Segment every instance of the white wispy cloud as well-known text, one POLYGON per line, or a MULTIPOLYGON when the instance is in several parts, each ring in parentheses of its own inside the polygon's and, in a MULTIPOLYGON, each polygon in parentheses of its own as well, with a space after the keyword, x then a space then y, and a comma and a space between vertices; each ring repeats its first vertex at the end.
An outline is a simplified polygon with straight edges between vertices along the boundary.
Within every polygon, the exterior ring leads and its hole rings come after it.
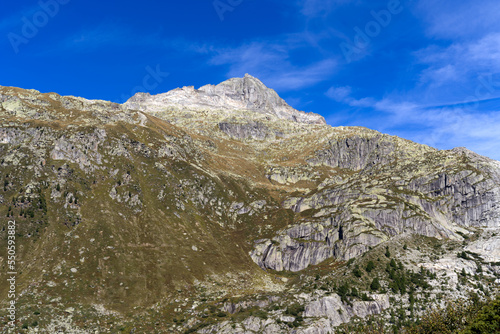
POLYGON ((343 102, 348 98, 349 98, 352 91, 352 88, 349 86, 341 86, 339 87, 330 87, 328 91, 324 94, 326 95, 334 100, 338 102, 343 102))
POLYGON ((344 103, 352 107, 372 107, 377 102, 373 98, 367 97, 359 99, 356 99, 351 96, 352 90, 351 86, 342 86, 338 87, 332 87, 324 94, 335 101, 344 103))
POLYGON ((413 8, 416 14, 422 21, 427 37, 431 38, 430 45, 415 52, 415 66, 423 68, 414 75, 418 79, 414 88, 405 92, 404 99, 408 101, 416 101, 420 104, 431 105, 447 105, 460 104, 486 100, 500 97, 500 24, 497 16, 500 11, 500 2, 493 0, 476 1, 468 0, 461 1, 447 0, 440 1, 420 0, 413 8))
POLYGON ((415 74, 420 79, 412 91, 407 92, 405 99, 412 101, 419 101, 430 105, 445 104, 454 104, 491 99, 500 97, 500 33, 490 33, 476 40, 460 42, 455 42, 447 46, 433 45, 415 52, 416 64, 424 68, 415 74))
POLYGON ((481 154, 500 160, 500 145, 497 140, 500 136, 500 110, 478 112, 467 106, 428 106, 417 103, 387 98, 379 100, 368 97, 357 99, 350 95, 351 91, 350 87, 332 87, 327 91, 326 95, 338 102, 344 103, 352 107, 358 107, 371 108, 376 115, 377 122, 372 125, 380 131, 396 133, 400 136, 411 139, 431 146, 443 148, 451 148, 457 146, 464 146, 481 154), (416 134, 409 129, 416 129, 420 129, 416 134))
POLYGON ((113 22, 103 22, 96 25, 90 25, 68 33, 65 37, 55 42, 50 48, 46 48, 45 53, 56 54, 63 52, 95 52, 101 49, 112 48, 141 48, 156 52, 160 51, 171 52, 178 54, 210 54, 215 52, 214 45, 206 42, 200 42, 179 37, 172 38, 164 37, 159 33, 150 32, 146 33, 142 33, 124 24, 113 22))
POLYGON ((304 1, 298 1, 297 3, 300 9, 301 13, 305 16, 309 18, 327 15, 334 9, 342 5, 347 4, 355 1, 351 0, 306 0, 304 1))
POLYGON ((479 113, 464 109, 458 108, 421 108, 417 107, 410 111, 406 110, 402 114, 396 113, 392 115, 396 117, 389 117, 389 121, 397 120, 390 126, 394 128, 398 127, 403 129, 403 134, 405 125, 421 126, 428 129, 427 132, 421 132, 416 139, 420 142, 437 147, 451 148, 455 146, 465 146, 470 149, 484 155, 500 160, 500 146, 497 141, 500 135, 500 111, 483 112, 479 113))
POLYGON ((358 114, 353 110, 355 117, 370 117, 371 126, 381 131, 392 133, 429 145, 442 148, 451 148, 455 146, 465 146, 481 154, 500 160, 500 146, 497 141, 500 136, 500 105, 494 101, 500 101, 500 24, 497 18, 500 7, 500 3, 489 1, 482 3, 467 1, 460 2, 444 0, 439 2, 422 0, 417 7, 424 13, 428 36, 433 37, 432 44, 413 53, 414 57, 413 67, 420 69, 414 72, 415 85, 399 92, 396 87, 391 91, 385 92, 384 97, 357 97, 355 90, 348 86, 333 86, 325 93, 328 97, 353 109, 364 108, 365 112, 358 114))
POLYGON ((33 5, 24 8, 18 12, 5 17, 0 20, 0 31, 19 33, 24 23, 22 20, 23 17, 30 19, 32 15, 42 8, 38 5, 33 5))
POLYGON ((423 17, 426 24, 426 30, 428 35, 434 37, 455 40, 465 38, 476 38, 483 35, 484 31, 500 31, 500 27, 498 19, 498 13, 500 13, 500 2, 496 0, 484 0, 480 1, 468 0, 463 0, 459 1, 453 0, 443 0, 439 1, 431 0, 419 0, 416 7, 418 15, 423 17))
POLYGON ((67 37, 67 38, 63 40, 63 46, 69 49, 76 50, 81 50, 83 49, 88 51, 100 48, 104 46, 107 47, 112 47, 132 43, 137 43, 141 41, 131 37, 133 33, 124 27, 114 24, 100 24, 102 25, 84 28, 67 37))
POLYGON ((337 67, 337 61, 329 58, 324 59, 304 65, 294 64, 290 56, 291 48, 286 44, 267 42, 251 42, 253 43, 243 45, 233 48, 224 48, 217 51, 215 56, 211 60, 211 64, 216 65, 226 65, 230 67, 226 76, 231 77, 241 76, 247 73, 251 74, 259 78, 270 87, 282 91, 294 90, 311 86, 328 78, 333 74, 337 67))
POLYGON ((201 55, 205 57, 207 66, 216 66, 225 67, 226 77, 240 77, 247 73, 256 76, 269 86, 282 92, 300 89, 312 86, 331 77, 337 68, 337 60, 322 54, 321 49, 317 43, 323 37, 307 32, 288 34, 268 40, 252 41, 235 46, 229 46, 207 41, 201 42, 180 37, 174 38, 166 38, 154 33, 140 34, 127 26, 115 23, 102 23, 98 25, 85 27, 70 34, 42 52, 53 54, 58 54, 62 52, 95 52, 101 49, 138 47, 157 51, 174 52, 178 55, 201 55), (317 60, 306 63, 297 63, 290 53, 309 47, 316 50, 319 55, 317 60))
MULTIPOLYGON (((473 40, 465 42, 458 42, 446 47, 430 46, 415 53, 419 62, 426 64, 438 71, 443 72, 442 68, 446 68, 446 73, 452 72, 463 74, 487 70, 488 72, 496 71, 500 71, 500 33, 490 33, 477 40, 473 40)), ((449 76, 453 81, 457 78, 449 76)))

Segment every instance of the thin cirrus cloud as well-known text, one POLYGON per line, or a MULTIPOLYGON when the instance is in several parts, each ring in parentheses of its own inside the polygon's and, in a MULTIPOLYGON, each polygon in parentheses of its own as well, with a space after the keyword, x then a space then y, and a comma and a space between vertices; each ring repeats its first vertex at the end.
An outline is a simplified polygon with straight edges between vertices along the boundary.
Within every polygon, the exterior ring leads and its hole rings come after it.
POLYGON ((256 41, 234 46, 229 46, 206 42, 201 43, 180 37, 174 38, 164 38, 157 34, 140 34, 122 25, 104 23, 97 26, 83 28, 71 34, 58 43, 47 52, 51 53, 70 52, 93 52, 107 48, 130 47, 141 47, 153 50, 174 51, 188 55, 201 55, 205 58, 207 67, 220 66, 226 67, 227 77, 243 76, 247 72, 264 81, 269 86, 283 92, 312 86, 329 78, 337 68, 337 60, 326 57, 313 62, 298 64, 301 59, 293 59, 289 53, 311 45, 310 34, 292 34, 283 36, 283 42, 261 41, 256 41))
POLYGON ((415 53, 418 60, 421 64, 429 65, 429 69, 434 71, 429 71, 430 76, 438 77, 441 82, 443 79, 443 74, 451 80, 455 81, 457 76, 449 75, 450 71, 463 75, 470 73, 485 72, 483 71, 491 72, 500 71, 500 33, 491 33, 479 39, 466 42, 457 42, 449 46, 441 47, 435 45, 420 50, 415 53))
POLYGON ((476 40, 461 42, 455 42, 449 45, 433 45, 414 52, 416 64, 422 68, 420 72, 414 74, 419 79, 415 87, 407 92, 405 96, 409 101, 418 101, 427 105, 458 104, 494 99, 500 97, 500 33, 490 33, 476 40))
POLYGON ((339 6, 352 2, 352 0, 307 0, 303 1, 300 1, 297 3, 299 7, 302 14, 308 18, 312 18, 325 15, 327 14, 339 6))
POLYGON ((358 99, 352 97, 350 87, 331 87, 326 94, 330 98, 353 107, 370 108, 376 113, 377 124, 372 124, 380 130, 388 132, 432 146, 443 148, 451 148, 455 146, 463 146, 466 142, 468 148, 495 159, 500 159, 497 142, 500 135, 500 111, 486 111, 478 112, 469 106, 427 106, 412 102, 387 98, 376 100, 370 97, 358 99), (409 129, 420 128, 421 130, 416 133, 409 129))
POLYGON ((134 30, 124 25, 112 23, 107 23, 93 27, 85 28, 71 35, 64 40, 63 46, 72 51, 84 49, 89 50, 94 50, 100 48, 113 47, 142 47, 151 51, 164 50, 170 51, 174 50, 179 53, 208 54, 214 51, 214 46, 208 43, 199 43, 196 41, 187 40, 181 37, 171 38, 162 37, 159 33, 143 33, 134 30))
POLYGON ((368 126, 422 143, 441 148, 451 148, 455 146, 463 146, 495 159, 499 160, 498 141, 500 134, 500 108, 498 103, 500 94, 500 70, 498 53, 500 46, 500 38, 498 34, 490 33, 476 40, 457 42, 447 45, 434 45, 415 52, 415 62, 424 68, 415 74, 420 79, 413 88, 403 93, 395 91, 382 98, 367 97, 357 98, 351 86, 332 86, 325 94, 328 98, 355 109, 364 110, 357 119, 350 121, 362 123, 367 116, 371 115, 368 126), (487 105, 487 101, 493 102, 487 105))
POLYGON ((142 33, 127 26, 115 23, 104 23, 94 26, 85 27, 70 34, 50 48, 50 53, 67 52, 94 52, 101 49, 112 48, 143 48, 152 52, 174 50, 178 53, 203 54, 208 54, 214 51, 214 46, 208 43, 200 43, 196 41, 187 40, 181 37, 169 38, 163 37, 158 33, 150 32, 146 33, 142 33))
POLYGON ((327 79, 333 74, 337 67, 337 60, 327 58, 305 65, 298 65, 293 63, 289 53, 291 51, 286 46, 278 43, 274 44, 265 42, 254 42, 249 44, 233 48, 227 48, 219 49, 209 62, 214 65, 225 65, 230 66, 226 76, 231 77, 241 76, 247 72, 259 78, 267 85, 277 90, 284 91, 295 90, 311 86, 327 79))
POLYGON ((64 35, 56 36, 50 40, 50 48, 44 47, 39 51, 38 55, 56 55, 78 53, 86 53, 99 52, 106 49, 121 47, 139 46, 145 44, 149 37, 138 38, 136 33, 124 26, 110 23, 102 23, 102 24, 84 27, 74 31, 69 32, 64 35))
POLYGON ((500 11, 500 2, 496 0, 471 1, 471 0, 464 1, 448 0, 437 1, 431 0, 420 0, 417 4, 416 9, 417 15, 421 16, 426 24, 426 33, 432 37, 451 40, 476 38, 484 33, 484 31, 499 31, 500 27, 498 23, 498 14, 500 11))
POLYGON ((351 96, 352 90, 351 86, 341 86, 339 87, 333 87, 329 88, 325 95, 330 98, 334 100, 348 105, 352 107, 364 107, 368 108, 374 106, 376 102, 373 98, 367 97, 359 99, 356 99, 351 96))
POLYGON ((432 146, 451 148, 455 146, 464 146, 464 142, 468 148, 495 159, 500 159, 498 148, 498 138, 500 135, 500 111, 475 113, 469 110, 457 108, 444 108, 422 109, 413 109, 411 120, 413 124, 418 124, 429 127, 428 133, 420 133, 418 140, 432 146))
POLYGON ((445 0, 439 2, 423 0, 416 6, 418 15, 424 24, 424 30, 430 42, 413 53, 413 67, 420 69, 412 73, 416 80, 413 87, 408 87, 403 93, 395 89, 381 98, 368 97, 358 98, 349 86, 332 86, 325 95, 337 102, 355 109, 363 109, 357 121, 362 122, 364 117, 371 115, 368 126, 422 143, 441 148, 451 148, 455 146, 463 146, 500 161, 500 153, 498 149, 498 139, 500 135, 500 68, 500 26, 497 19, 500 8, 500 3, 491 1, 476 3, 469 1, 458 2, 445 0))
POLYGON ((67 37, 63 39, 59 47, 69 52, 80 51, 84 50, 89 51, 94 51, 98 49, 112 48, 121 47, 125 48, 130 47, 143 47, 151 50, 155 50, 166 47, 166 40, 161 37, 159 33, 150 32, 143 33, 123 24, 106 22, 97 25, 85 27, 68 35, 67 37))
POLYGON ((102 25, 100 26, 82 30, 67 38, 64 42, 68 49, 74 50, 89 49, 89 48, 96 49, 105 46, 111 46, 122 45, 125 43, 129 43, 136 39, 131 39, 127 30, 114 25, 102 25))
POLYGON ((20 33, 21 30, 24 23, 22 18, 29 18, 35 13, 41 9, 39 5, 32 5, 23 9, 0 20, 0 31, 5 32, 9 32, 20 33))

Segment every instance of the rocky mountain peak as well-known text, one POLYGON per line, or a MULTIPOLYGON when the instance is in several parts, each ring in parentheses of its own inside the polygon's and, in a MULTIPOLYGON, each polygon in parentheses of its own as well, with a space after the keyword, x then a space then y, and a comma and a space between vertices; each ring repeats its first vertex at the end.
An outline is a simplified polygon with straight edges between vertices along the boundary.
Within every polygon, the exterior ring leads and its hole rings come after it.
POLYGON ((286 119, 301 123, 318 124, 326 124, 325 119, 320 115, 297 110, 288 105, 274 90, 267 87, 258 79, 248 74, 241 78, 231 78, 217 85, 213 85, 209 84, 196 89, 192 86, 178 88, 168 92, 152 96, 146 93, 138 93, 129 99, 125 104, 127 108, 141 110, 147 112, 159 112, 169 108, 215 110, 229 110, 250 111, 268 115, 282 119, 286 119))

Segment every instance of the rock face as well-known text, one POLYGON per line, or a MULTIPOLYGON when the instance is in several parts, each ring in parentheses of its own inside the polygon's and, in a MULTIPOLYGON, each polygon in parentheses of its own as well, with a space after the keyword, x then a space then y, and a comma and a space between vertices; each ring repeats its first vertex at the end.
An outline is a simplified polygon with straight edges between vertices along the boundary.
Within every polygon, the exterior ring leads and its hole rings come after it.
MULTIPOLYGON (((300 331, 299 333, 326 333, 334 331, 334 327, 347 322, 353 317, 365 318, 370 315, 374 315, 379 314, 390 306, 388 296, 384 295, 373 295, 373 301, 362 301, 354 302, 352 306, 345 305, 338 295, 334 295, 321 298, 310 302, 305 308, 304 316, 314 318, 319 318, 328 319, 326 325, 323 320, 318 328, 322 330, 312 330, 300 331)), ((311 327, 315 327, 313 324, 311 327)))
POLYGON ((229 110, 234 109, 260 113, 266 115, 271 115, 281 119, 291 120, 295 122, 317 124, 327 124, 323 117, 317 114, 304 112, 296 110, 288 105, 275 91, 267 87, 258 79, 247 74, 242 78, 233 78, 216 85, 206 85, 196 89, 193 87, 187 87, 176 89, 166 93, 152 96, 146 93, 138 93, 129 99, 125 104, 126 108, 137 109, 152 112, 162 110, 166 108, 180 108, 214 110, 229 110))
MULTIPOLYGON (((354 317, 361 319, 371 315, 378 315, 390 307, 389 298, 385 295, 372 295, 372 301, 356 301, 351 305, 347 305, 341 301, 340 295, 332 294, 334 295, 310 299, 307 303, 302 316, 311 319, 305 328, 295 329, 284 328, 271 319, 263 319, 256 317, 250 317, 240 324, 235 325, 228 321, 222 322, 218 324, 199 331, 199 333, 239 333, 244 334, 263 333, 318 334, 326 334, 335 332, 335 327, 347 322, 354 317)), ((282 315, 280 318, 280 323, 292 323, 297 319, 293 316, 286 316, 282 315)))
POLYGON ((259 122, 252 122, 240 124, 235 123, 222 122, 218 124, 219 129, 228 135, 233 138, 240 139, 255 139, 262 140, 266 139, 279 137, 283 137, 283 133, 278 131, 274 131, 270 129, 263 124, 259 122))
POLYGON ((397 149, 399 143, 387 136, 376 135, 372 137, 356 136, 328 141, 328 149, 316 151, 315 157, 307 160, 310 165, 324 165, 346 171, 357 172, 354 174, 334 177, 321 188, 306 196, 288 198, 282 204, 284 208, 291 209, 296 213, 311 212, 312 216, 298 221, 292 226, 278 232, 274 238, 256 240, 254 249, 250 254, 255 263, 262 267, 277 270, 299 271, 333 257, 344 260, 355 258, 377 245, 398 235, 407 234, 418 234, 429 237, 462 240, 458 232, 463 233, 467 227, 500 228, 500 173, 495 162, 462 149, 455 150, 446 155, 430 150, 422 154, 411 149, 404 151, 397 149))
POLYGON ((387 164, 395 153, 396 149, 394 141, 386 136, 381 135, 377 135, 373 137, 368 137, 356 136, 338 139, 330 140, 328 144, 328 148, 317 152, 315 157, 308 160, 308 163, 312 165, 326 165, 332 167, 344 168, 357 171, 365 168, 370 165, 387 164))

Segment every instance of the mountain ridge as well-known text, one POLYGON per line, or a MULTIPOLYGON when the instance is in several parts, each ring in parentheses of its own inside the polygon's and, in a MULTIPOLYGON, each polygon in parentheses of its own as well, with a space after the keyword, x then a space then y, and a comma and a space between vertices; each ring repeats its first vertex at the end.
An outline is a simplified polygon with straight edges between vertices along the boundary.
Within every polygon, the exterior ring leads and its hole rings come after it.
POLYGON ((124 104, 131 109, 148 110, 155 110, 167 107, 177 107, 201 109, 235 109, 252 111, 275 116, 279 118, 291 120, 298 122, 318 124, 327 124, 322 116, 312 113, 306 113, 295 109, 290 106, 273 90, 267 87, 258 79, 247 74, 242 78, 231 78, 217 85, 208 84, 196 89, 190 86, 175 89, 168 92, 152 96, 146 93, 137 93, 124 104))

